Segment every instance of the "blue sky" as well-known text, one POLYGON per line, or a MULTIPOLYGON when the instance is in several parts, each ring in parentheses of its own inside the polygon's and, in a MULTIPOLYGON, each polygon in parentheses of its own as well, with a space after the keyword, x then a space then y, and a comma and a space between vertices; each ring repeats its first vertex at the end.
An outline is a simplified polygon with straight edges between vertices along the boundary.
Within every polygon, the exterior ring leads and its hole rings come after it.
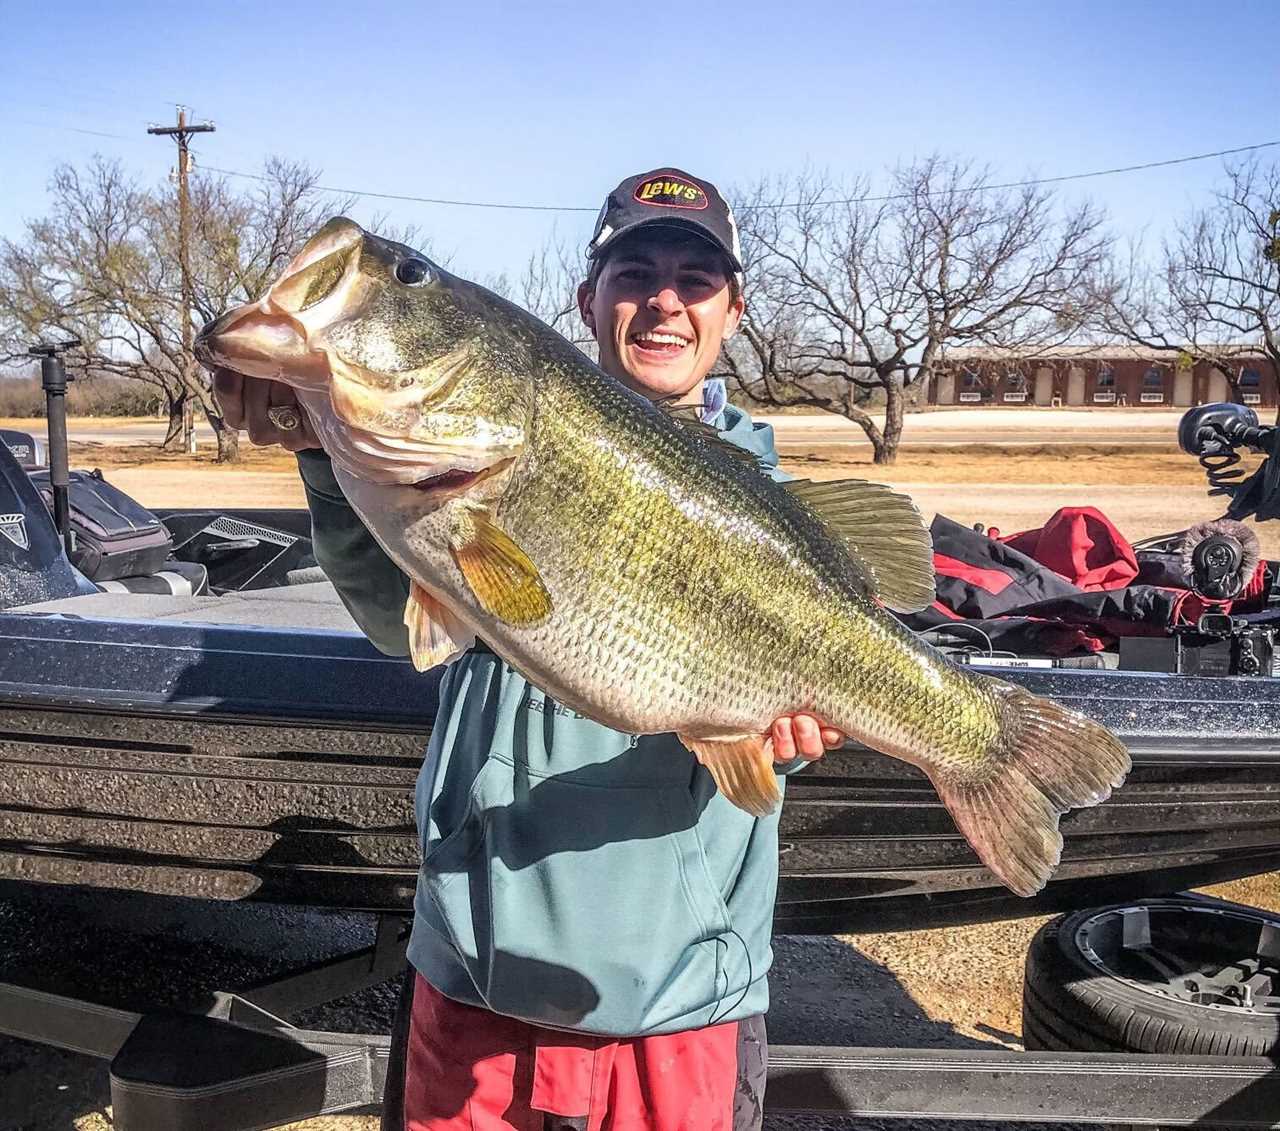
MULTIPOLYGON (((201 11, 167 3, 2 0, 6 62, 0 78, 0 236, 16 236, 24 220, 44 211, 49 173, 60 161, 83 162, 96 152, 117 157, 147 181, 163 178, 174 162, 173 143, 145 135, 147 122, 171 122, 177 100, 217 123, 217 133, 196 140, 198 163, 252 173, 272 153, 312 162, 328 185, 393 193, 595 207, 619 178, 661 164, 675 164, 727 186, 811 165, 850 176, 936 150, 985 160, 1001 177, 1074 173, 1280 139, 1280 70, 1263 44, 1275 38, 1275 3, 1095 2, 723 3, 350 3, 210 3, 201 11)), ((366 201, 355 218, 377 211, 419 226, 463 274, 516 270, 554 228, 577 244, 586 241, 592 213, 519 213, 366 201)), ((1087 194, 1108 209, 1120 230, 1160 229, 1206 196, 1222 163, 1207 162, 1068 185, 1069 198, 1087 194)))

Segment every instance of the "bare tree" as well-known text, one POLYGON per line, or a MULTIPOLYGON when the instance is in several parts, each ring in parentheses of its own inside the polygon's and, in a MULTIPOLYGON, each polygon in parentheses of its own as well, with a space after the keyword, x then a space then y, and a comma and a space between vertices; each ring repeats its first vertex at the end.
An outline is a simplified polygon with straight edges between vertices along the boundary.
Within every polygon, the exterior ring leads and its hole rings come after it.
POLYGON ((581 318, 577 303, 577 287, 586 278, 587 269, 583 256, 554 231, 537 251, 531 254, 522 271, 515 279, 503 274, 486 279, 485 286, 522 307, 550 326, 594 359, 597 355, 595 340, 581 318))
MULTIPOLYGON (((152 387, 168 412, 167 448, 179 442, 184 404, 194 397, 215 430, 220 460, 237 458, 238 434, 224 425, 206 373, 200 371, 192 388, 184 382, 180 326, 181 296, 177 249, 177 212, 171 187, 153 190, 138 185, 118 163, 96 159, 83 171, 64 165, 53 174, 50 215, 28 225, 23 240, 0 242, 0 347, 5 357, 17 357, 36 335, 52 333, 79 337, 85 345, 76 355, 79 374, 108 373, 136 379, 152 387)), ((193 315, 197 323, 215 318, 235 304, 257 298, 326 218, 350 208, 351 198, 335 198, 316 190, 317 172, 305 166, 272 159, 249 193, 234 192, 224 180, 197 175, 191 181, 193 315)))
POLYGON ((1088 204, 1063 209, 1052 192, 1039 186, 999 189, 985 170, 935 156, 893 171, 887 196, 873 199, 865 179, 838 186, 825 176, 810 174, 759 185, 748 194, 740 216, 747 278, 747 309, 740 336, 725 353, 724 366, 735 382, 756 400, 775 405, 806 405, 843 415, 861 426, 871 441, 876 463, 893 462, 901 436, 907 388, 926 391, 946 347, 980 344, 1025 348, 1064 340, 1078 323, 1090 275, 1097 269, 1107 246, 1100 213, 1088 204), (866 407, 872 396, 883 396, 886 422, 881 428, 866 407))
POLYGON ((1224 182, 1209 207, 1193 212, 1163 244, 1153 263, 1138 242, 1130 245, 1125 255, 1115 257, 1099 288, 1093 308, 1096 327, 1105 334, 1166 354, 1178 365, 1204 363, 1221 373, 1237 393, 1244 366, 1262 357, 1280 383, 1280 165, 1265 166, 1255 160, 1226 168, 1224 182))
POLYGON ((68 356, 69 366, 76 377, 95 372, 134 378, 150 386, 181 420, 182 387, 171 335, 157 333, 168 313, 156 292, 159 283, 145 250, 145 231, 154 202, 151 196, 125 175, 119 165, 95 160, 83 174, 67 165, 56 170, 50 186, 54 205, 49 216, 29 224, 23 242, 0 242, 0 340, 6 361, 24 355, 34 336, 79 337, 85 348, 68 356))

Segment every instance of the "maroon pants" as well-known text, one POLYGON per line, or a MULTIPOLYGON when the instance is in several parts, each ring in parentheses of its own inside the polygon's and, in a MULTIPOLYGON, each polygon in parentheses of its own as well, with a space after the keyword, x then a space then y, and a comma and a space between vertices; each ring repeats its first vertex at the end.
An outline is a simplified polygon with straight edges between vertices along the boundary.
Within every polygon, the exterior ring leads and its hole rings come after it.
POLYGON ((447 999, 411 970, 396 1021, 384 1100, 383 1131, 760 1131, 768 1049, 762 1016, 676 1034, 618 1039, 547 1029, 447 999))

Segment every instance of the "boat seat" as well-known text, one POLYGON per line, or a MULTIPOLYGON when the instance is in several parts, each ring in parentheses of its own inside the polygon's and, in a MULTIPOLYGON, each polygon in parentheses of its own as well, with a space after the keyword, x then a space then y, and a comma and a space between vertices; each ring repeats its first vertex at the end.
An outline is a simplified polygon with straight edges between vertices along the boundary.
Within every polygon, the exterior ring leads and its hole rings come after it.
POLYGON ((222 595, 186 596, 122 592, 102 592, 35 603, 7 610, 12 613, 73 615, 78 617, 138 621, 173 621, 209 624, 315 629, 325 631, 359 631, 330 582, 324 581, 284 587, 244 591, 222 595))

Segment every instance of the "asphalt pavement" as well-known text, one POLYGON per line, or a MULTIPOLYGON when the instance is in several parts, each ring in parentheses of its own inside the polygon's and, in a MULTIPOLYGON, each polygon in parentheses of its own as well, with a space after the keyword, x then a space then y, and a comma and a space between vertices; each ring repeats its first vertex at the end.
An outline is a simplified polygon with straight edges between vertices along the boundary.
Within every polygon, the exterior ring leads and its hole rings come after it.
MULTIPOLYGON (((905 420, 903 446, 954 446, 989 443, 1008 445, 1060 445, 1090 443, 1122 444, 1132 446, 1167 446, 1175 442, 1180 410, 967 409, 909 414, 905 420)), ((868 445, 864 431, 850 420, 829 414, 802 415, 757 413, 755 420, 772 424, 779 446, 868 445)), ((164 422, 117 422, 78 418, 69 422, 69 436, 73 442, 112 444, 160 444, 165 434, 164 422)), ((206 423, 196 428, 197 444, 213 445, 215 435, 206 423)))

